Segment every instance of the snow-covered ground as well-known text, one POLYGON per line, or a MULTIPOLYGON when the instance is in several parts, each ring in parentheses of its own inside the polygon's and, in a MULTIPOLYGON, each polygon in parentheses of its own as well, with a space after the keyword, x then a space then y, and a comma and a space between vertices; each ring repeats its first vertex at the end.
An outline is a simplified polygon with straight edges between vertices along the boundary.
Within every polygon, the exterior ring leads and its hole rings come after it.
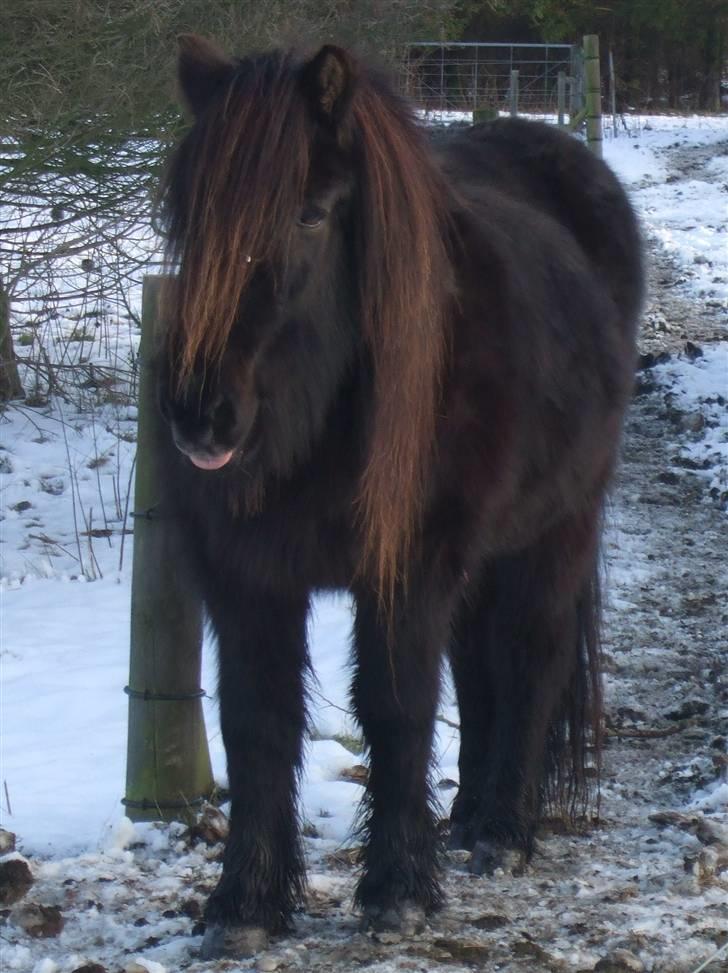
MULTIPOLYGON (((97 411, 76 413, 55 399, 45 408, 13 407, 0 416, 0 574, 2 760, 0 798, 1 826, 17 834, 19 851, 31 859, 36 879, 35 901, 73 913, 59 937, 34 941, 11 921, 0 929, 0 953, 5 969, 28 973, 69 973, 93 958, 115 972, 133 961, 149 973, 206 967, 195 963, 194 908, 164 914, 164 901, 178 902, 208 864, 209 850, 191 849, 176 827, 132 826, 122 815, 126 734, 130 578, 133 547, 127 504, 134 452, 135 409, 99 391, 97 411), (84 883, 94 886, 94 900, 82 901, 84 883), (148 907, 134 909, 134 897, 149 896, 148 907), (137 922, 146 910, 156 919, 137 922)), ((675 437, 674 464, 663 474, 679 476, 687 467, 705 490, 700 504, 725 504, 728 482, 728 118, 628 118, 628 129, 605 141, 605 156, 629 187, 649 237, 675 269, 665 286, 709 323, 710 336, 724 339, 702 345, 702 355, 675 356, 651 370, 651 381, 664 390, 666 406, 694 423, 675 437)), ((306 839, 312 870, 312 914, 318 896, 340 912, 345 933, 355 928, 347 910, 351 876, 327 865, 327 856, 345 846, 361 789, 345 772, 363 759, 356 752, 357 729, 348 713, 346 668, 351 604, 344 595, 318 598, 311 620, 311 647, 318 682, 311 695, 312 731, 302 789, 303 816, 315 837, 306 839)), ((650 537, 626 537, 618 520, 609 536, 608 571, 617 610, 621 596, 647 577, 650 537)), ((728 825, 728 785, 700 778, 683 796, 686 815, 701 810, 716 824, 728 825)), ((457 712, 445 693, 437 747, 436 780, 457 780, 457 712)), ((216 718, 213 646, 205 642, 203 670, 206 718, 215 777, 224 783, 224 757, 216 718)), ((709 954, 703 943, 685 947, 686 937, 700 932, 675 931, 675 969, 687 973, 709 954)), ((565 971, 591 969, 600 950, 594 945, 551 950, 565 971)), ((120 329, 114 358, 133 353, 137 333, 127 318, 120 329)), ((486 966, 484 956, 456 953, 448 968, 511 969, 508 965, 486 966)), ((330 967, 301 964, 300 942, 279 951, 277 962, 306 969, 330 967)), ((658 902, 642 914, 643 936, 661 930, 658 902)), ((724 886, 706 889, 702 908, 713 911, 727 893, 724 886)), ((665 347, 681 347, 680 321, 666 324, 665 347)), ((634 866, 626 857, 606 878, 627 877, 634 866)), ((537 873, 518 893, 528 904, 538 881, 537 873)), ((571 895, 578 898, 581 864, 575 864, 571 895)), ((718 911, 718 925, 728 937, 728 914, 718 911)), ((439 969, 434 953, 426 964, 400 968, 439 969)), ((522 969, 542 969, 535 952, 522 969)), ((454 791, 445 787, 439 792, 445 809, 454 791)), ((634 645, 648 663, 652 647, 634 645)), ((619 693, 618 678, 609 676, 610 693, 619 693)), ((400 969, 383 961, 369 969, 400 969)))

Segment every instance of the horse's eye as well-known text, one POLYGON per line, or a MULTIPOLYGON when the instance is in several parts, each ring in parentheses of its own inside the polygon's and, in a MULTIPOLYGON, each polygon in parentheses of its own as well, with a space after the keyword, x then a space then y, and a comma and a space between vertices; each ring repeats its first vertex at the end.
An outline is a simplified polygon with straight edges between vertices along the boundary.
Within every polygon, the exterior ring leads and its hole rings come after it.
POLYGON ((318 206, 306 205, 302 210, 297 221, 299 226, 309 229, 315 228, 321 225, 326 216, 326 212, 318 206))

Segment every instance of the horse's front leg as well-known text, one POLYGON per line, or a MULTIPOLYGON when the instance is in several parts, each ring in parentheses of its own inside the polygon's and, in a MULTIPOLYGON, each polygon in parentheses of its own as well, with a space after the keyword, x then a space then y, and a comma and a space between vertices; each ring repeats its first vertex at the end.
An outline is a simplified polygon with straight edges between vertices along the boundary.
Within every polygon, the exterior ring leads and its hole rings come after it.
POLYGON ((388 619, 374 596, 367 592, 357 592, 354 633, 355 667, 352 694, 355 711, 363 729, 370 758, 370 771, 364 803, 364 867, 355 898, 364 911, 365 923, 376 929, 394 929, 408 935, 422 928, 426 914, 441 905, 442 895, 438 879, 439 842, 429 780, 433 730, 439 692, 441 649, 448 624, 443 598, 432 592, 430 598, 410 594, 404 606, 396 605, 388 619))
POLYGON ((226 590, 224 581, 215 592, 208 592, 207 605, 218 639, 220 721, 227 759, 231 806, 230 829, 224 855, 222 876, 206 907, 207 926, 201 952, 203 958, 249 955, 265 946, 268 935, 287 928, 289 917, 303 896, 304 873, 298 826, 296 783, 301 760, 304 723, 304 680, 308 659, 306 639, 307 596, 283 598, 264 591, 226 590))

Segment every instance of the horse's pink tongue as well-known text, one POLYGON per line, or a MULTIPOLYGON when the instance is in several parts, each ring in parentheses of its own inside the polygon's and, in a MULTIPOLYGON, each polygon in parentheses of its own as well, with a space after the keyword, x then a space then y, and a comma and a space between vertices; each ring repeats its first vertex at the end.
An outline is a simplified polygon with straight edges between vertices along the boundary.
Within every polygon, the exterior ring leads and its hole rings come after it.
POLYGON ((189 459, 197 468, 205 470, 216 470, 222 468, 232 457, 234 451, 228 451, 213 457, 212 456, 194 455, 189 455, 189 459))

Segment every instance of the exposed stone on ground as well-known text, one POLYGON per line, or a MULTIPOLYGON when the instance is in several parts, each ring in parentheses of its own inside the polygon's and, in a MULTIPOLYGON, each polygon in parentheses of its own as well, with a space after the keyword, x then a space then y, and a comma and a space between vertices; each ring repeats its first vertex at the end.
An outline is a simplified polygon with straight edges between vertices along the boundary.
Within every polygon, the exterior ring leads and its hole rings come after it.
POLYGON ((276 956, 264 956, 256 962, 256 966, 260 973, 274 973, 281 965, 281 959, 276 956))
POLYGON ((360 764, 343 769, 339 775, 340 779, 354 783, 365 785, 368 779, 369 773, 368 767, 360 764))
POLYGON ((642 973, 645 968, 641 960, 632 953, 627 950, 621 949, 616 949, 608 955, 598 961, 594 968, 595 973, 642 973))
POLYGON ((15 851, 16 845, 16 837, 14 833, 0 828, 0 855, 2 855, 15 851))
POLYGON ((492 930, 501 928, 509 923, 508 918, 504 916, 495 914, 485 914, 470 921, 470 924, 476 928, 486 930, 492 930))
POLYGON ((27 893, 33 884, 33 877, 28 864, 22 857, 0 860, 0 907, 10 906, 20 901, 27 893))
POLYGON ((64 928, 64 918, 59 907, 29 903, 13 911, 11 918, 13 924, 23 929, 27 935, 33 938, 50 938, 58 936, 64 928))

